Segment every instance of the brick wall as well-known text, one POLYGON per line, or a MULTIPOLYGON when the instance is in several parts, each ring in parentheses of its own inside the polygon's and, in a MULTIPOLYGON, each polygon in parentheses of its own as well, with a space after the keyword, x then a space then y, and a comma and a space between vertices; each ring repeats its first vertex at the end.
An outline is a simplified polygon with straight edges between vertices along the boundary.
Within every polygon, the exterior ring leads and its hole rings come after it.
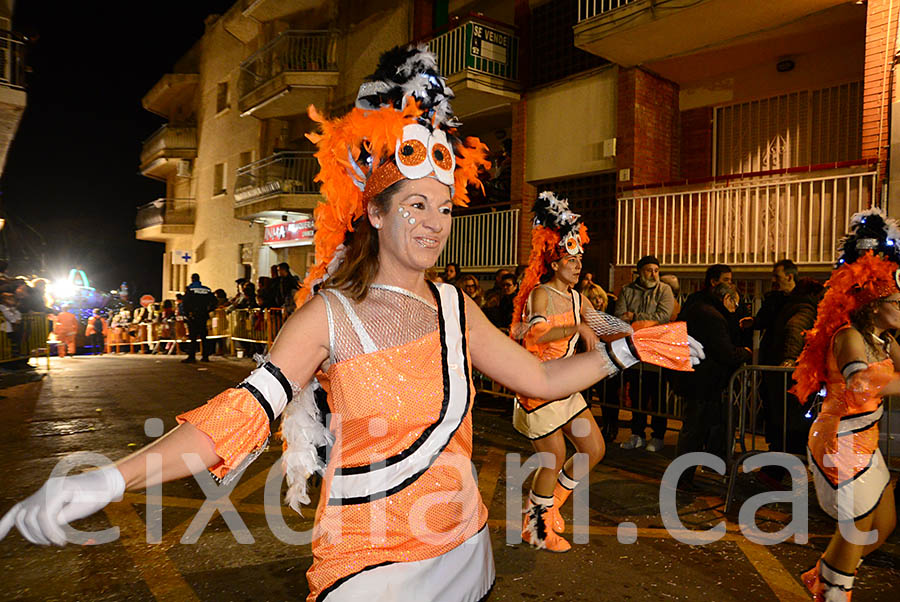
POLYGON ((680 177, 686 179, 707 177, 712 176, 713 120, 713 107, 701 107, 682 112, 680 116, 681 122, 680 177))
POLYGON ((630 168, 632 179, 628 184, 645 184, 670 180, 679 177, 680 146, 679 141, 680 114, 678 110, 678 85, 639 68, 619 69, 617 123, 617 169, 630 168))
POLYGON ((511 157, 512 169, 510 187, 511 192, 510 196, 513 209, 520 208, 518 251, 518 264, 527 264, 531 248, 531 233, 533 216, 531 212, 531 208, 536 197, 536 188, 526 181, 526 156, 527 100, 523 95, 523 99, 513 105, 512 114, 512 153, 511 157))
POLYGON ((869 0, 867 6, 866 43, 863 100, 862 145, 862 158, 878 158, 880 177, 885 177, 890 139, 889 125, 890 89, 890 62, 894 53, 898 18, 900 7, 892 5, 891 0, 869 0))

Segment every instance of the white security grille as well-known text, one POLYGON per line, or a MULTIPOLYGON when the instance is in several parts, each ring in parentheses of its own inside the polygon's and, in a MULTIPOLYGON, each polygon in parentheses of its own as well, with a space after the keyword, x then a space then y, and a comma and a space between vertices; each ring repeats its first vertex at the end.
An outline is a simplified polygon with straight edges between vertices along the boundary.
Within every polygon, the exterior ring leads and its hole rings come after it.
POLYGON ((796 92, 766 99, 717 108, 715 113, 716 141, 716 172, 718 176, 781 169, 799 166, 856 160, 861 156, 862 82, 852 82, 819 90, 796 92))

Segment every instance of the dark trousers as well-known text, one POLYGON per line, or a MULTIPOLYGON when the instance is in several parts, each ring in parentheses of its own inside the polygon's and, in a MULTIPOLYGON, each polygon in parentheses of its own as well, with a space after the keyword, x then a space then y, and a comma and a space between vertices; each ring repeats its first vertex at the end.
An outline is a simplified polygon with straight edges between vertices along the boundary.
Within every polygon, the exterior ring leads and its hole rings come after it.
POLYGON ((765 435, 770 451, 781 451, 793 454, 805 454, 808 434, 813 420, 805 418, 806 407, 800 403, 796 397, 785 392, 794 384, 790 373, 764 373, 760 390, 765 424, 765 435))
POLYGON ((207 342, 208 329, 207 328, 207 317, 200 319, 189 319, 187 322, 188 338, 188 342, 186 346, 186 350, 189 357, 194 358, 196 354, 196 341, 200 339, 200 350, 203 358, 208 358, 209 352, 207 342))
POLYGON ((102 333, 93 332, 90 337, 90 344, 94 349, 94 354, 100 354, 105 351, 104 346, 104 337, 102 333))
MULTIPOLYGON (((712 391, 705 397, 685 397, 684 402, 684 414, 682 426, 677 443, 677 455, 693 452, 704 451, 725 459, 729 438, 726 428, 727 415, 725 403, 719 391, 712 391)), ((683 479, 692 480, 695 468, 691 468, 683 474, 683 479)))
MULTIPOLYGON (((639 410, 660 412, 660 400, 665 390, 665 383, 659 371, 640 370, 640 364, 626 370, 624 379, 627 386, 632 410, 631 428, 632 434, 645 438, 647 426, 647 414, 639 410)), ((652 416, 650 422, 652 438, 664 439, 668 420, 663 416, 652 416)))

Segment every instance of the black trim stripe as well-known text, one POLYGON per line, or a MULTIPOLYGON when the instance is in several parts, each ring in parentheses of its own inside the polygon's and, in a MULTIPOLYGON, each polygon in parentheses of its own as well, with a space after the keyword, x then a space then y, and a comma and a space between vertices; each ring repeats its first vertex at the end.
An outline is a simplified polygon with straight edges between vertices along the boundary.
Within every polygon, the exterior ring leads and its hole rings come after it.
POLYGON ((634 358, 641 362, 641 357, 636 348, 634 344, 632 336, 626 336, 625 339, 627 345, 630 351, 634 358))
POLYGON ((560 399, 554 400, 544 400, 546 402, 532 409, 528 409, 519 402, 517 397, 517 403, 519 404, 520 410, 526 414, 530 414, 543 408, 550 404, 568 400, 572 395, 560 399))
POLYGON ((838 432, 836 436, 839 438, 845 436, 854 434, 865 431, 878 425, 878 421, 873 421, 867 425, 858 428, 850 431, 838 432))
POLYGON ((874 410, 855 414, 851 414, 844 416, 839 419, 839 423, 847 420, 854 419, 871 415, 875 413, 880 409, 883 404, 883 400, 879 400, 878 406, 874 410))
POLYGON ((270 423, 274 421, 275 419, 274 413, 272 408, 265 396, 254 386, 246 382, 242 382, 237 388, 243 388, 250 392, 264 410, 269 418, 270 423))
POLYGON ((582 413, 585 409, 589 409, 585 401, 585 407, 580 410, 560 425, 551 431, 537 437, 525 437, 531 441, 534 441, 545 438, 555 433, 570 423, 582 413))
POLYGON ((434 430, 441 422, 446 414, 450 402, 449 387, 449 374, 447 364, 447 353, 445 337, 445 328, 439 291, 433 289, 437 302, 437 309, 442 349, 442 362, 444 397, 438 418, 422 432, 420 436, 407 448, 401 452, 376 463, 360 466, 337 468, 335 472, 335 476, 366 474, 377 468, 390 466, 403 460, 423 445, 434 430))
POLYGON ((278 380, 285 392, 289 404, 292 401, 293 393, 290 383, 279 368, 267 360, 262 367, 264 368, 273 376, 278 380))
POLYGON ((871 453, 868 464, 854 476, 836 485, 831 482, 827 475, 826 471, 819 465, 818 461, 807 445, 808 456, 812 463, 819 471, 826 482, 835 490, 857 479, 872 467, 874 463, 875 452, 871 453))
MULTIPOLYGON (((471 409, 471 376, 469 370, 467 354, 466 326, 463 293, 454 287, 460 307, 459 319, 460 323, 463 358, 466 382, 465 386, 466 402, 459 422, 453 429, 444 445, 432 456, 427 465, 398 484, 388 489, 365 496, 341 498, 329 498, 327 504, 333 506, 342 506, 366 503, 389 496, 407 487, 427 472, 453 438, 471 409)), ((408 448, 399 454, 385 460, 369 465, 336 469, 335 475, 365 474, 382 467, 391 465, 402 460, 424 444, 428 436, 443 420, 450 402, 450 383, 446 327, 440 293, 432 282, 427 282, 436 299, 441 346, 444 397, 439 418, 424 431, 422 435, 408 448)))
POLYGON ((617 358, 609 342, 603 342, 606 351, 608 356, 619 371, 624 371, 625 367, 623 363, 617 358))
MULTIPOLYGON (((381 567, 391 565, 402 561, 387 561, 367 566, 353 573, 340 578, 331 585, 321 591, 316 598, 316 602, 325 602, 325 598, 344 583, 356 576, 367 571, 381 567)), ((481 533, 486 527, 486 523, 475 533, 460 544, 463 545, 481 533)), ((460 546, 450 549, 445 554, 457 549, 460 546)), ((430 560, 437 557, 435 557, 422 560, 430 560)))
POLYGON ((826 566, 830 570, 835 573, 848 577, 855 577, 855 573, 848 573, 838 569, 832 566, 824 560, 824 556, 821 560, 822 565, 826 566))

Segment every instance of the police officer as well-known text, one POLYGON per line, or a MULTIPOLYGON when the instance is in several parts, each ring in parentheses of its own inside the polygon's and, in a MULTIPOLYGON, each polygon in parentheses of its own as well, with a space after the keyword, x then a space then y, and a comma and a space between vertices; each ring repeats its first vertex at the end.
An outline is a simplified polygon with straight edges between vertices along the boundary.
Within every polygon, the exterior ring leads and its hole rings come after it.
POLYGON ((207 332, 207 322, 209 314, 216 306, 216 300, 212 290, 201 283, 199 274, 195 273, 191 275, 191 282, 187 287, 183 299, 183 307, 186 319, 188 334, 187 352, 189 356, 181 361, 185 363, 196 363, 196 340, 200 339, 201 361, 209 362, 209 352, 206 342, 207 332))

